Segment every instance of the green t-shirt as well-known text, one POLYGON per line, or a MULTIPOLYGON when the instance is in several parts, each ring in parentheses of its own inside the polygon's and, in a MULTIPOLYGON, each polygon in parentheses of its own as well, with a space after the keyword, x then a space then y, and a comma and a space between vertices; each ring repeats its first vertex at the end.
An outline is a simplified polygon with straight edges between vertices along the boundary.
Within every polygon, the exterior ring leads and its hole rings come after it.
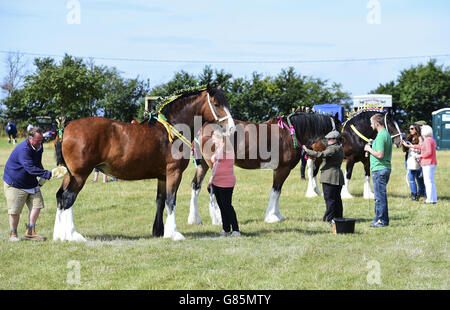
POLYGON ((376 151, 383 151, 385 156, 381 159, 377 158, 370 153, 370 165, 371 171, 376 171, 386 169, 391 169, 392 147, 392 140, 390 135, 386 129, 379 131, 376 138, 373 143, 372 149, 376 151))

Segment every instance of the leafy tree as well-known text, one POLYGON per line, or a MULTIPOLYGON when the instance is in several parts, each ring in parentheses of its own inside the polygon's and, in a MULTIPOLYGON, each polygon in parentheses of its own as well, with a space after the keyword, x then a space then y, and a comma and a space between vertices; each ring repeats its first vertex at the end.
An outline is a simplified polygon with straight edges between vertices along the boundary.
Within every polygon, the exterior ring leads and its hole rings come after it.
POLYGON ((397 80, 389 82, 384 85, 380 85, 371 93, 378 93, 391 94, 393 97, 393 107, 399 122, 406 126, 416 121, 423 120, 430 124, 432 119, 432 112, 442 108, 449 107, 450 89, 450 69, 436 64, 436 60, 430 60, 426 65, 420 64, 418 66, 403 70, 397 80))

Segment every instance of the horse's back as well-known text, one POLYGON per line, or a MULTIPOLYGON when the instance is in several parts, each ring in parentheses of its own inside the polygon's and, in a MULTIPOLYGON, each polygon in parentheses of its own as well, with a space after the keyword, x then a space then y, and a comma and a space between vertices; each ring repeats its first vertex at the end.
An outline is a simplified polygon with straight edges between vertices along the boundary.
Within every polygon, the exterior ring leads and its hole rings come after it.
POLYGON ((89 117, 71 121, 65 128, 63 137, 62 150, 64 159, 71 171, 81 174, 89 174, 95 167, 110 175, 123 179, 132 180, 161 177, 165 173, 163 168, 165 159, 163 153, 158 147, 160 140, 157 128, 151 128, 146 124, 133 124, 120 122, 101 117, 89 117))

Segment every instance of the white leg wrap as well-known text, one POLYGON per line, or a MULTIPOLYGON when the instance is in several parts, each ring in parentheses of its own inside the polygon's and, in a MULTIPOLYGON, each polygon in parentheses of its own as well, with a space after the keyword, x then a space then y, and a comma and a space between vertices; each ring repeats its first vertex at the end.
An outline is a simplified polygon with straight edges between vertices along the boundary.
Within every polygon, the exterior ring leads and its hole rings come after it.
MULTIPOLYGON (((185 239, 183 235, 177 231, 176 225, 175 214, 175 206, 172 212, 168 211, 167 211, 167 215, 166 222, 164 226, 164 238, 170 238, 175 241, 181 240, 185 239)), ((169 208, 166 204, 166 210, 170 210, 169 209, 169 208)))
POLYGON ((195 224, 195 225, 202 224, 202 220, 199 216, 198 207, 198 199, 200 192, 201 189, 192 189, 191 195, 190 206, 190 210, 188 218, 188 224, 192 225, 195 224))
POLYGON ((349 179, 345 178, 344 182, 345 182, 342 188, 341 193, 341 198, 344 199, 352 199, 353 197, 349 192, 349 179))
POLYGON ((54 241, 68 241, 85 242, 86 240, 82 235, 76 232, 73 220, 73 207, 65 210, 61 210, 57 208, 54 227, 53 238, 54 241))
POLYGON ((308 186, 307 191, 305 195, 306 198, 311 198, 319 196, 318 191, 320 194, 320 190, 315 190, 318 188, 317 184, 317 180, 318 179, 313 176, 314 172, 314 161, 308 158, 307 163, 307 170, 308 182, 308 186))
POLYGON ((212 222, 213 225, 222 225, 222 221, 220 209, 217 202, 215 195, 213 193, 212 198, 210 195, 209 209, 210 215, 212 222))
POLYGON ((363 195, 364 199, 374 199, 374 193, 372 191, 370 183, 370 176, 365 176, 364 185, 364 190, 363 195))
POLYGON ((276 191, 273 189, 271 189, 269 201, 265 216, 265 222, 269 223, 273 223, 283 221, 285 218, 281 214, 279 208, 279 198, 281 193, 280 191, 276 191))

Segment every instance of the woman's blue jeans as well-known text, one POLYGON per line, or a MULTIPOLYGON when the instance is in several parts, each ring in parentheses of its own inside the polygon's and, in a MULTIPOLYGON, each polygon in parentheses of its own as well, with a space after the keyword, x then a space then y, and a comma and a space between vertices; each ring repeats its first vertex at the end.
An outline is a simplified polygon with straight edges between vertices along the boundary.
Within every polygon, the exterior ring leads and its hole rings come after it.
POLYGON ((377 222, 379 219, 385 226, 389 225, 388 207, 387 190, 387 184, 390 178, 391 170, 389 169, 385 169, 372 172, 375 202, 375 217, 373 222, 377 222))
MULTIPOLYGON (((422 169, 421 167, 417 170, 408 170, 408 178, 410 186, 411 194, 414 195, 426 196, 425 187, 423 177, 422 169)), ((405 163, 405 169, 406 167, 406 161, 405 163)))

